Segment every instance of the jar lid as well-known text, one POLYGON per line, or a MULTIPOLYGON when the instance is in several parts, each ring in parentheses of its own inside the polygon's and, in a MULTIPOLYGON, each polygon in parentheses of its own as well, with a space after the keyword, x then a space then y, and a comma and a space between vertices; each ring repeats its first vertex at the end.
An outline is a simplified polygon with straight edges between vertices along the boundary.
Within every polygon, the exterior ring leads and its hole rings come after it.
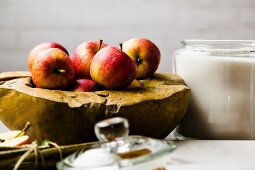
POLYGON ((194 48, 211 49, 254 49, 255 51, 255 41, 253 40, 214 40, 196 39, 186 39, 181 41, 181 44, 183 48, 194 48))

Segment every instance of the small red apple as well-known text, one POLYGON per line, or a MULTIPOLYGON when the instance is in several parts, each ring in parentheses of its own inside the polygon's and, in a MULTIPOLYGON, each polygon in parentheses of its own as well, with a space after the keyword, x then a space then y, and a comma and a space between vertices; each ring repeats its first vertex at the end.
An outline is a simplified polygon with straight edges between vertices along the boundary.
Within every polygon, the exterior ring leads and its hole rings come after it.
POLYGON ((90 72, 92 79, 94 80, 99 84, 103 86, 108 89, 121 89, 126 87, 129 86, 134 79, 136 74, 137 69, 136 65, 130 57, 125 53, 119 49, 115 47, 111 46, 107 46, 97 52, 93 59, 91 63, 90 72))
POLYGON ((87 92, 91 92, 96 90, 97 88, 97 84, 94 80, 88 79, 79 79, 75 80, 75 81, 73 85, 72 90, 72 91, 87 92))
POLYGON ((39 44, 36 46, 29 52, 28 57, 28 67, 31 72, 32 64, 34 59, 37 55, 37 54, 46 49, 51 48, 57 48, 63 51, 68 55, 69 55, 69 54, 65 47, 64 48, 61 44, 54 42, 47 42, 39 44))
POLYGON ((157 69, 159 65, 160 61, 160 56, 161 56, 159 48, 151 41, 147 39, 143 38, 135 38, 127 41, 123 43, 123 50, 128 56, 132 58, 132 59, 137 65, 137 72, 136 79, 143 79, 153 75, 157 69))
POLYGON ((66 53, 61 50, 57 48, 51 48, 47 49, 42 51, 43 52, 38 53, 36 58, 34 58, 33 65, 31 71, 32 75, 32 79, 36 87, 40 88, 53 89, 64 89, 73 81, 74 77, 74 69, 73 64, 70 58, 66 53))
POLYGON ((76 74, 76 78, 84 78, 89 79, 91 78, 90 73, 90 68, 91 62, 94 56, 98 51, 106 46, 108 46, 101 40, 99 41, 88 41, 81 44, 76 48, 72 56, 71 57, 72 62, 73 62, 76 74))

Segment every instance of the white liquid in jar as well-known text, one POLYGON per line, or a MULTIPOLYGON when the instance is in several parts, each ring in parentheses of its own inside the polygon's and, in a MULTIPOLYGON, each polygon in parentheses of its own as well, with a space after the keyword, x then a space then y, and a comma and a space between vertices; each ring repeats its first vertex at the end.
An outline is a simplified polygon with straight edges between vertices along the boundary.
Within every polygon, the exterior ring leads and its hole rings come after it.
POLYGON ((255 58, 250 57, 226 56, 216 56, 210 55, 206 56, 197 54, 190 54, 181 53, 175 56, 175 72, 181 76, 185 81, 187 85, 191 88, 192 94, 191 102, 189 106, 186 114, 180 125, 179 133, 188 137, 210 139, 255 139, 255 58))

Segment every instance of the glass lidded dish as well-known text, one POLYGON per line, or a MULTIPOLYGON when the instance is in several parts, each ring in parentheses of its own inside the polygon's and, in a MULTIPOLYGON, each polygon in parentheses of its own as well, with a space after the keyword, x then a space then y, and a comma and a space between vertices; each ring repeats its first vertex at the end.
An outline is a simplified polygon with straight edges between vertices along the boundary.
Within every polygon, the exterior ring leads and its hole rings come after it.
POLYGON ((142 136, 128 136, 128 131, 129 129, 127 120, 119 117, 114 117, 116 118, 107 119, 100 122, 95 125, 95 132, 100 142, 93 144, 91 144, 88 148, 78 151, 67 157, 63 161, 58 162, 57 167, 60 170, 103 170, 141 170, 139 169, 148 170, 152 170, 165 165, 169 161, 171 157, 171 153, 175 150, 176 146, 173 141, 165 141, 146 137, 142 136))

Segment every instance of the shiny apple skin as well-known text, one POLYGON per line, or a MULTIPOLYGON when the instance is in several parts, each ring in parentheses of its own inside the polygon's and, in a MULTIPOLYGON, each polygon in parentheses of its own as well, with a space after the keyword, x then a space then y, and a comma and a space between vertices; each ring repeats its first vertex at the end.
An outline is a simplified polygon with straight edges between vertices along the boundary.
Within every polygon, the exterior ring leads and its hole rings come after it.
POLYGON ((91 78, 90 73, 90 68, 91 62, 95 55, 99 50, 107 46, 107 44, 103 43, 101 44, 101 48, 100 45, 100 41, 86 41, 79 45, 75 50, 72 56, 71 57, 75 70, 76 78, 79 79, 83 78, 88 79, 90 79, 91 78), (98 48, 100 47, 100 49, 98 48))
POLYGON ((36 87, 40 88, 51 89, 65 89, 73 82, 74 76, 74 68, 72 62, 70 58, 66 53, 61 50, 57 48, 51 48, 44 50, 40 53, 38 53, 38 57, 34 59, 33 65, 31 70, 33 83, 34 83, 36 87), (62 72, 59 71, 62 70, 62 72))
POLYGON ((92 79, 107 89, 114 89, 112 90, 122 89, 127 87, 131 84, 134 79, 136 75, 137 69, 136 65, 130 57, 125 53, 119 49, 115 47, 111 46, 107 46, 99 51, 94 57, 91 63, 91 66, 90 71, 92 79))
POLYGON ((159 48, 151 41, 145 38, 133 38, 123 43, 122 48, 122 49, 137 65, 137 74, 135 78, 138 79, 143 79, 147 78, 151 76, 155 73, 158 68, 160 61, 161 56, 159 48))
POLYGON ((47 42, 39 44, 36 46, 29 52, 28 57, 28 67, 31 72, 32 64, 35 57, 36 59, 37 55, 37 54, 46 49, 53 48, 57 48, 63 51, 68 55, 69 55, 69 54, 65 47, 60 44, 56 42, 47 42))
POLYGON ((73 84, 72 90, 70 91, 85 92, 91 92, 97 90, 97 84, 94 80, 88 79, 77 79, 73 84))

